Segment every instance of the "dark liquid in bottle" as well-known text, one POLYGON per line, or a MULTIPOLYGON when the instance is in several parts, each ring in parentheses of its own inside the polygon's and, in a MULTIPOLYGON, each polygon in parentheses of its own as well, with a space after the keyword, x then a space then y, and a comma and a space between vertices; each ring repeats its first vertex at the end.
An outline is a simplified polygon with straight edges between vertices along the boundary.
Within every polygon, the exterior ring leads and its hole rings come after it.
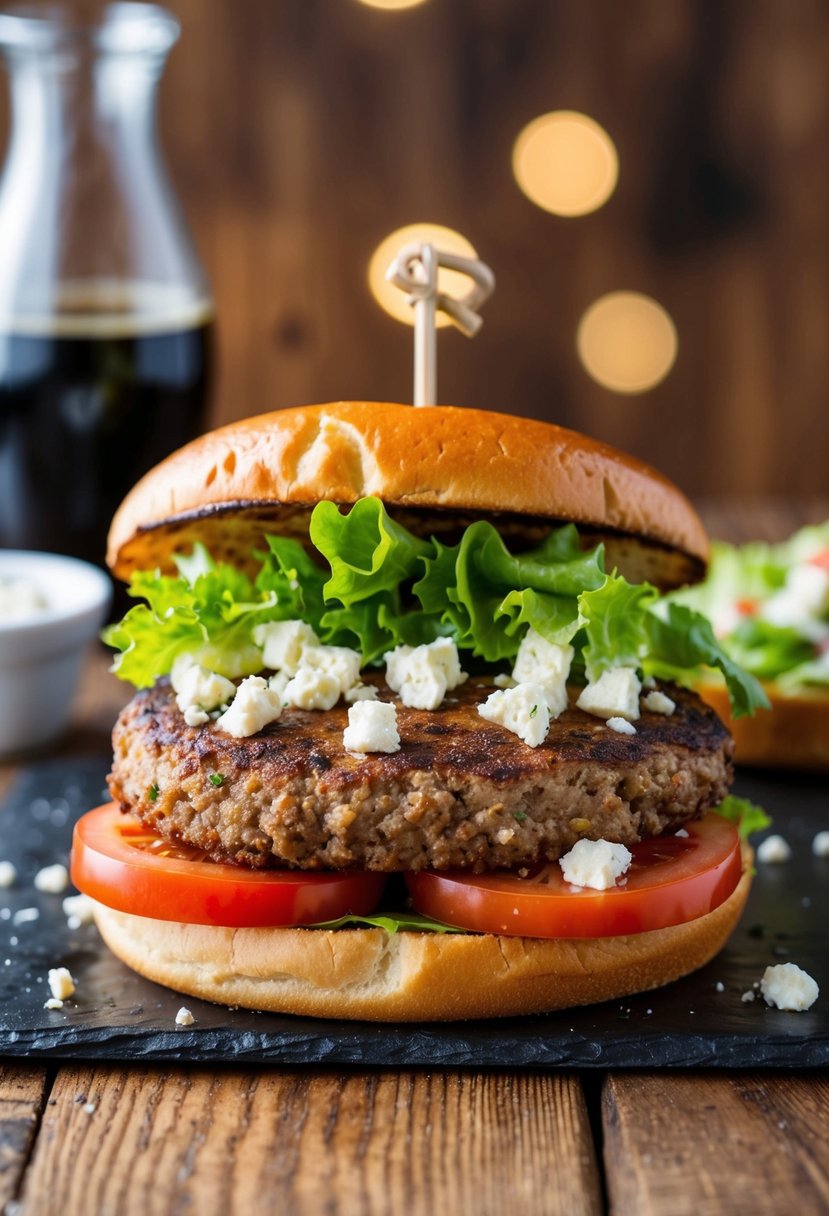
POLYGON ((29 319, 0 328, 0 547, 58 551, 102 563, 107 533, 115 509, 134 482, 160 459, 196 435, 201 428, 209 381, 212 321, 208 309, 192 307, 177 317, 172 314, 157 322, 145 316, 107 314, 98 299, 86 315, 77 312, 40 323, 29 319))

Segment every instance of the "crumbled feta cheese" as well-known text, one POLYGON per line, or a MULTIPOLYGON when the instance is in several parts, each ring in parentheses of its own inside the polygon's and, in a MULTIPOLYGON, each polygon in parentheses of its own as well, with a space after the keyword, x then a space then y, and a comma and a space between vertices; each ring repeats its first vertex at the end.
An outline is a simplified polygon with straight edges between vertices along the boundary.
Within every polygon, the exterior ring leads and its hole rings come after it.
POLYGON ((266 667, 286 672, 290 676, 295 675, 299 668, 303 651, 307 647, 318 646, 320 640, 312 628, 301 620, 286 620, 257 625, 253 630, 254 642, 263 649, 263 662, 266 667))
POLYGON ((15 883, 17 876, 17 872, 15 867, 10 861, 4 860, 0 862, 0 888, 6 888, 10 887, 15 883))
POLYGON ((45 1009, 54 1011, 62 1009, 64 1005, 63 1000, 51 996, 44 1004, 45 1009))
POLYGON ((337 681, 340 695, 345 693, 358 682, 361 662, 361 656, 359 652, 349 648, 336 646, 317 645, 304 647, 301 653, 299 667, 296 674, 305 669, 331 676, 337 681))
POLYGON ((652 690, 656 688, 656 679, 652 676, 648 675, 643 678, 642 683, 642 687, 646 690, 652 690))
POLYGON ((378 695, 375 685, 366 685, 358 682, 345 692, 344 697, 345 701, 350 704, 360 701, 376 700, 378 695))
POLYGON ((496 688, 503 689, 514 688, 518 682, 510 675, 506 673, 499 673, 494 677, 492 682, 496 688))
POLYGON ((511 689, 500 690, 490 695, 484 703, 478 706, 478 713, 487 720, 501 725, 515 734, 531 747, 536 747, 543 743, 547 735, 550 718, 545 689, 539 684, 524 682, 511 689))
POLYGON ((680 828, 673 834, 677 837, 682 838, 689 838, 689 833, 685 828, 680 828))
POLYGON ((343 734, 343 744, 346 750, 356 752, 379 752, 392 753, 400 749, 400 738, 397 726, 397 718, 395 705, 373 700, 361 700, 350 706, 348 712, 348 725, 343 734))
POLYGON ((284 698, 287 704, 306 710, 329 710, 336 704, 341 694, 340 682, 337 677, 324 671, 301 666, 285 687, 284 698))
POLYGON ((812 852, 814 856, 821 858, 829 858, 829 831, 820 831, 814 837, 812 843, 812 852))
POLYGON ((633 735, 637 734, 637 729, 628 721, 622 717, 615 716, 607 719, 607 726, 618 733, 628 735, 633 735))
POLYGON ((741 1002, 746 1003, 753 1002, 756 998, 756 993, 752 990, 748 990, 743 993, 741 997, 741 1002))
POLYGON ((206 724, 210 719, 210 714, 204 710, 196 706, 188 706, 184 711, 184 719, 186 724, 191 727, 196 727, 206 724))
POLYGON ((283 698, 277 690, 271 688, 263 677, 251 676, 242 681, 230 706, 216 721, 217 728, 236 738, 248 737, 259 732, 268 724, 280 717, 283 706, 283 698))
POLYGON ((534 629, 530 626, 519 647, 512 674, 516 683, 531 682, 544 687, 551 718, 558 717, 567 707, 568 702, 566 684, 574 654, 573 646, 567 645, 558 645, 547 641, 534 629))
POLYGON ((757 860, 762 863, 782 863, 791 859, 792 851, 789 845, 781 835, 771 835, 761 842, 756 851, 757 860))
POLYGON ((398 693, 403 704, 408 707, 429 710, 437 709, 448 691, 452 690, 467 679, 467 675, 461 671, 459 655, 454 641, 448 638, 439 638, 432 642, 415 647, 402 645, 383 655, 386 666, 386 680, 390 688, 398 693))
POLYGON ((74 918, 78 921, 78 925, 93 923, 94 919, 94 901, 86 895, 82 894, 66 896, 62 902, 62 908, 64 915, 68 918, 74 918))
POLYGON ((676 708, 676 704, 674 700, 661 691, 657 690, 648 693, 642 700, 642 705, 649 711, 668 716, 672 715, 676 708))
POLYGON ((48 970, 48 982, 51 993, 54 998, 62 1001, 72 996, 75 992, 75 983, 68 969, 63 967, 48 970))
POLYGON ((38 921, 40 914, 38 907, 26 907, 15 912, 12 918, 12 923, 15 927, 29 922, 38 921))
POLYGON ((617 667, 604 672, 598 680, 588 683, 579 696, 577 704, 583 711, 604 718, 621 717, 631 721, 636 721, 640 717, 639 698, 641 686, 635 669, 627 667, 617 667))
POLYGON ((560 859, 560 864, 565 881, 573 885, 601 890, 613 887, 620 876, 626 872, 632 861, 632 853, 623 845, 602 839, 594 840, 580 839, 567 854, 560 859))
POLYGON ((69 881, 68 871, 65 865, 58 863, 41 868, 34 877, 34 886, 39 891, 52 894, 62 894, 67 888, 69 881))
POLYGON ((195 1023, 195 1019, 190 1010, 185 1007, 181 1007, 176 1014, 175 1021, 176 1025, 188 1027, 193 1025, 195 1023))
MULTIPOLYGON (((236 692, 236 688, 233 682, 197 663, 192 663, 177 677, 178 685, 176 703, 181 713, 185 714, 190 709, 197 709, 207 711, 231 700, 236 692)), ((188 723, 195 726, 200 723, 188 723)))
POLYGON ((767 1004, 788 1011, 805 1011, 813 1005, 819 996, 819 989, 815 980, 805 971, 793 963, 785 963, 766 967, 760 986, 762 995, 767 1004))
POLYGON ((48 610, 49 604, 37 584, 24 577, 0 578, 0 621, 7 623, 22 621, 48 610))
POLYGON ((723 982, 719 981, 715 984, 715 989, 718 993, 722 993, 726 990, 723 982))

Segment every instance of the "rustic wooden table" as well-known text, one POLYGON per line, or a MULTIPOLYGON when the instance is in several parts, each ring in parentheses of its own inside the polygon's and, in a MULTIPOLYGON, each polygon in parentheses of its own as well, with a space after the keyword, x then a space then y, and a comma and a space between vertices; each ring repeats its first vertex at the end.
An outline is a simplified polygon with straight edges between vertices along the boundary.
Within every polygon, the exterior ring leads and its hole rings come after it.
MULTIPOLYGON (((0 1210, 7 1216, 148 1216, 250 1214, 254 1212, 356 1214, 591 1216, 609 1210, 618 1216, 767 1216, 796 1209, 798 1216, 829 1214, 829 1076, 792 1074, 628 1073, 582 1075, 540 1071, 409 1071, 64 1064, 49 1066, 11 1061, 0 1066, 0 1210)), ((58 753, 70 756, 102 752, 124 693, 100 651, 90 658, 75 713, 75 728, 58 753)), ((15 765, 0 766, 0 796, 14 777, 15 765)), ((719 531, 734 530, 709 513, 719 531)))

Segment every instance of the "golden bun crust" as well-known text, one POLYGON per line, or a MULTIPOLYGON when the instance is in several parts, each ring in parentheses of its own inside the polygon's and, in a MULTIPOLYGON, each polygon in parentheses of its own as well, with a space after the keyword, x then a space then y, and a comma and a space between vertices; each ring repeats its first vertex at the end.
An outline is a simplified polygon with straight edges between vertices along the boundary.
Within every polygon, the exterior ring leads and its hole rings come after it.
POLYGON ((303 531, 312 505, 323 498, 347 505, 366 495, 379 495, 391 509, 427 513, 423 530, 430 530, 437 514, 470 512, 472 516, 506 513, 539 520, 564 520, 636 538, 686 557, 680 578, 700 577, 709 556, 707 535, 692 505, 672 483, 645 464, 606 445, 548 423, 493 412, 444 406, 421 408, 388 403, 344 402, 277 411, 237 422, 198 438, 151 470, 126 497, 113 520, 108 543, 108 563, 125 580, 135 568, 169 567, 171 551, 202 539, 216 555, 242 550, 265 531, 303 531))
POLYGON ((391 937, 380 929, 329 930, 307 929, 229 929, 150 920, 95 905, 96 924, 110 949, 138 973, 175 991, 226 1005, 305 1016, 382 1021, 444 1021, 540 1013, 618 998, 662 986, 703 966, 722 948, 740 918, 750 887, 751 852, 746 848, 741 882, 726 902, 707 915, 686 924, 625 937, 576 940, 543 940, 517 937, 401 932, 391 937))
POLYGON ((773 683, 765 683, 764 688, 771 703, 771 711, 759 710, 751 717, 732 720, 726 689, 718 685, 701 684, 697 688, 700 696, 711 705, 734 737, 736 763, 748 766, 829 772, 829 693, 816 689, 785 696, 773 683))

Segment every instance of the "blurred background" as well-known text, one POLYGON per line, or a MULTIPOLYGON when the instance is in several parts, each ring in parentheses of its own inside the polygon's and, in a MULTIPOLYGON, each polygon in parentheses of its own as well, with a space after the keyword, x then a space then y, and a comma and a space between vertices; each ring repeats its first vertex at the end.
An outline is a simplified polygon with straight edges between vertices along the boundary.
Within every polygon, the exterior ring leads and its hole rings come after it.
MULTIPOLYGON (((448 329, 439 336, 439 400, 530 415, 582 429, 655 463, 697 499, 823 498, 829 490, 829 7, 820 0, 507 0, 337 0, 169 0, 183 30, 160 82, 160 129, 164 156, 212 290, 216 313, 216 363, 207 421, 213 425, 272 408, 343 398, 411 400, 411 329, 380 307, 368 278, 372 255, 391 232, 427 220, 463 236, 497 274, 497 288, 474 343, 448 329)), ((0 139, 10 125, 4 100, 0 139)))

